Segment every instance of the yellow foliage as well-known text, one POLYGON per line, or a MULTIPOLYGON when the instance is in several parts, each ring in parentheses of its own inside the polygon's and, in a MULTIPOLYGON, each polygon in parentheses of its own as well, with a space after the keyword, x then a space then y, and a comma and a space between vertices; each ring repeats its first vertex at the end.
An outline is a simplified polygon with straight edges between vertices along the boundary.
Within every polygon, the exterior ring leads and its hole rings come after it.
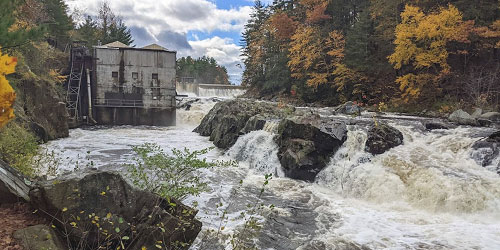
POLYGON ((289 50, 289 60, 288 65, 292 73, 292 77, 299 79, 305 79, 308 85, 315 88, 323 84, 332 83, 335 67, 344 58, 344 50, 345 42, 342 35, 337 31, 330 32, 326 38, 321 36, 320 30, 318 27, 302 25, 292 37, 291 46, 289 50))
POLYGON ((6 55, 2 55, 0 50, 0 128, 4 126, 10 119, 14 118, 13 108, 12 107, 14 103, 16 95, 14 91, 6 78, 6 75, 10 74, 15 72, 15 67, 17 63, 17 59, 6 55))
POLYGON ((456 7, 449 5, 448 8, 441 8, 439 12, 426 15, 417 7, 407 5, 404 12, 401 15, 402 22, 396 28, 395 51, 389 58, 389 62, 393 64, 395 69, 400 69, 405 65, 410 65, 414 68, 414 72, 419 71, 425 75, 413 74, 408 74, 398 78, 397 80, 403 93, 403 98, 407 100, 420 96, 421 91, 420 87, 433 78, 428 74, 440 75, 442 76, 450 73, 451 69, 447 61, 449 54, 446 46, 452 41, 456 42, 469 43, 468 37, 474 22, 464 22, 462 14, 456 7), (417 82, 424 79, 424 83, 417 82))

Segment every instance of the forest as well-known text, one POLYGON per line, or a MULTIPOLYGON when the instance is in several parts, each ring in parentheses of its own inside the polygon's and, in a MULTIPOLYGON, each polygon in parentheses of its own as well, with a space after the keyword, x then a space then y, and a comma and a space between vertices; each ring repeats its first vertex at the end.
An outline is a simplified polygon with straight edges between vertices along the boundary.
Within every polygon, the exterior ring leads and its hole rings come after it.
POLYGON ((230 84, 228 76, 227 70, 224 66, 220 66, 214 58, 205 56, 195 59, 189 56, 177 59, 177 69, 176 74, 177 78, 194 78, 198 83, 207 84, 230 84))
POLYGON ((382 105, 408 111, 427 108, 436 110, 443 109, 447 110, 460 107, 480 107, 494 109, 498 107, 500 94, 500 67, 499 60, 500 37, 499 0, 421 0, 417 1, 401 0, 275 0, 269 7, 256 0, 250 21, 246 24, 242 42, 246 69, 243 76, 243 84, 251 88, 253 94, 260 97, 283 96, 328 105, 334 105, 347 101, 355 101, 363 105, 382 105))

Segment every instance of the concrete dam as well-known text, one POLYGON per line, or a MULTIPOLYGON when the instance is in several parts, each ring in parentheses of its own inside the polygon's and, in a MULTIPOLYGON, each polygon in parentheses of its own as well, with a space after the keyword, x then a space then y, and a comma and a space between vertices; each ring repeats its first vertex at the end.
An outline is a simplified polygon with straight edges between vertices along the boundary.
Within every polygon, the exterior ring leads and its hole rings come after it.
POLYGON ((190 97, 236 97, 241 95, 246 92, 246 88, 242 86, 231 85, 213 84, 188 83, 183 82, 177 82, 176 85, 177 95, 186 95, 190 97))

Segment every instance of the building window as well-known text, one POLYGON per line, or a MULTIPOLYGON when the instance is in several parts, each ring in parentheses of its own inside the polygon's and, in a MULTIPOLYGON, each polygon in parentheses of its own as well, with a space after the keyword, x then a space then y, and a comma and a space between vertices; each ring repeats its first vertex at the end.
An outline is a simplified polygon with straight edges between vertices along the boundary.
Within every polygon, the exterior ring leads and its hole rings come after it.
POLYGON ((137 78, 138 80, 138 72, 132 72, 132 78, 136 80, 137 78))
POLYGON ((153 73, 152 75, 152 79, 154 80, 158 80, 158 74, 157 73, 153 73))
POLYGON ((118 72, 112 72, 112 77, 114 78, 118 78, 118 72))

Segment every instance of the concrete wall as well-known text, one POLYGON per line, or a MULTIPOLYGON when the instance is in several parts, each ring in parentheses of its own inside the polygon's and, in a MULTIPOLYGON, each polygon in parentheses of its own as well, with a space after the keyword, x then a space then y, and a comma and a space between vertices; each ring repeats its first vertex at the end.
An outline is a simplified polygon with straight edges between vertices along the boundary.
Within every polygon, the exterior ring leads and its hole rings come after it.
POLYGON ((114 124, 149 125, 172 124, 171 122, 159 121, 165 118, 171 119, 175 122, 176 89, 175 81, 176 69, 176 53, 167 51, 126 48, 110 48, 96 47, 93 54, 95 58, 93 84, 93 97, 96 121, 101 124, 114 124), (127 106, 122 103, 109 100, 126 100, 127 106), (153 79, 153 74, 157 75, 157 79, 153 79), (174 115, 170 115, 173 111, 174 115))

